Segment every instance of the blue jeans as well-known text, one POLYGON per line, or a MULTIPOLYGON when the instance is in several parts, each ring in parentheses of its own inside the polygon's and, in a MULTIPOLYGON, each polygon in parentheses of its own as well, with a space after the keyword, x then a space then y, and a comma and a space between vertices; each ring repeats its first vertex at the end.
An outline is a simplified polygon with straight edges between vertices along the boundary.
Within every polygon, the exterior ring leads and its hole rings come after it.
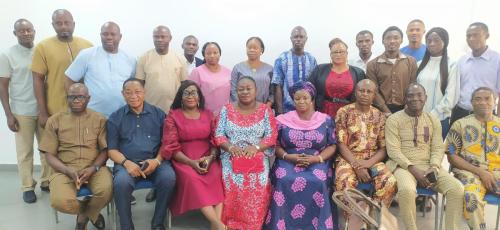
MULTIPOLYGON (((122 230, 133 230, 134 226, 132 221, 131 206, 131 197, 135 187, 135 182, 142 179, 142 177, 133 178, 122 165, 115 164, 114 169, 113 187, 114 199, 120 220, 120 225, 122 230)), ((153 218, 151 221, 151 226, 154 227, 163 225, 164 220, 166 216, 169 202, 174 190, 176 178, 175 173, 171 165, 170 161, 163 161, 161 165, 151 174, 146 178, 153 182, 157 196, 153 218)))

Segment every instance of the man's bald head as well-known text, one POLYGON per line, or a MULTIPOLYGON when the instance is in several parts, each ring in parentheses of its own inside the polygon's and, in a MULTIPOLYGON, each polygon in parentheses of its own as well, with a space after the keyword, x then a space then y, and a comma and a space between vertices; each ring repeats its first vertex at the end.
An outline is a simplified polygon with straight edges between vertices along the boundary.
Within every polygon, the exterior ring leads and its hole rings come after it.
POLYGON ((101 33, 106 30, 109 29, 116 29, 120 34, 120 28, 118 24, 114 22, 110 21, 105 23, 101 26, 101 33))
POLYGON ((31 27, 32 28, 33 28, 33 24, 28 20, 23 18, 16 20, 14 24, 14 31, 18 29, 21 25, 27 25, 31 27))
POLYGON ((23 19, 18 19, 14 24, 14 29, 13 34, 17 37, 18 43, 19 44, 27 48, 32 48, 34 45, 35 31, 31 22, 26 19, 22 18, 23 19))
POLYGON ((63 9, 58 9, 54 11, 52 15, 52 19, 53 23, 55 21, 57 17, 62 17, 60 16, 69 17, 73 22, 73 17, 71 13, 71 12, 67 11, 69 10, 63 9))
POLYGON ((305 29, 306 28, 304 28, 301 26, 297 26, 293 28, 291 32, 292 37, 294 33, 298 33, 302 32, 307 35, 307 33, 305 29))
POLYGON ((166 26, 162 25, 158 25, 160 26, 155 27, 153 31, 153 34, 159 32, 164 32, 170 34, 171 34, 171 33, 170 29, 166 26))
POLYGON ((369 79, 364 79, 360 81, 356 84, 355 94, 356 102, 356 103, 361 106, 370 106, 373 102, 375 98, 378 88, 376 84, 372 81, 369 79))
POLYGON ((305 29, 301 26, 297 26, 292 29, 292 31, 290 37, 293 47, 293 52, 297 55, 302 55, 304 52, 305 42, 306 44, 307 38, 307 33, 305 29))
POLYGON ((375 91, 375 93, 377 89, 378 91, 378 87, 372 80, 368 79, 364 79, 360 81, 356 84, 356 86, 357 88, 362 87, 367 87, 375 91))
POLYGON ((75 83, 71 85, 68 90, 68 95, 71 95, 73 93, 81 93, 81 95, 89 96, 88 95, 88 89, 84 84, 80 83, 75 83))

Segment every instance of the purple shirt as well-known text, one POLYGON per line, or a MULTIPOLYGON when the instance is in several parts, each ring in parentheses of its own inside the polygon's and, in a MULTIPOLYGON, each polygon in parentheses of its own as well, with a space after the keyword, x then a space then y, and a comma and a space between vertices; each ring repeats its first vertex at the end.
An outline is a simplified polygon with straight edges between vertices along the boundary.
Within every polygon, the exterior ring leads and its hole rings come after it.
POLYGON ((458 104, 462 109, 472 110, 471 97, 474 90, 480 87, 488 87, 494 90, 495 92, 500 93, 500 53, 497 52, 489 48, 479 57, 474 57, 471 52, 459 59, 458 65, 460 76, 460 95, 458 104))

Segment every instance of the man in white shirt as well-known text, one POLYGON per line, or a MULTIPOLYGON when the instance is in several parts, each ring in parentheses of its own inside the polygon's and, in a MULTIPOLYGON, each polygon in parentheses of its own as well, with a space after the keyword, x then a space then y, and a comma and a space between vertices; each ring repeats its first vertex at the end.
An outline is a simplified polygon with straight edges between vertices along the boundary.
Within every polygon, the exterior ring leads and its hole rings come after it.
POLYGON ((372 60, 375 56, 372 55, 372 51, 371 50, 374 43, 373 36, 373 35, 370 31, 366 30, 361 30, 356 36, 356 46, 358 47, 359 51, 359 55, 360 56, 355 59, 349 61, 349 64, 353 66, 358 67, 362 69, 366 72, 366 66, 368 62, 372 60))

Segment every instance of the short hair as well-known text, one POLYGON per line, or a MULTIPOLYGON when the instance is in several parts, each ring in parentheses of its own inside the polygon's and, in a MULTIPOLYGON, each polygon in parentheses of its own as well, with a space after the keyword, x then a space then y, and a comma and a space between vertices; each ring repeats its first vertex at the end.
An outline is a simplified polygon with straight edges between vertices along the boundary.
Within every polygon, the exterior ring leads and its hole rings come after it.
POLYGON ((471 24, 470 24, 468 28, 472 27, 473 26, 479 27, 487 33, 489 33, 489 31, 488 27, 485 23, 481 22, 475 22, 471 24))
POLYGON ((216 46, 218 48, 220 56, 222 54, 221 51, 221 49, 218 43, 216 42, 207 42, 203 45, 202 50, 202 56, 205 57, 205 52, 208 45, 212 44, 216 46))
POLYGON ((472 101, 476 93, 480 91, 487 91, 492 94, 493 98, 497 99, 496 98, 496 96, 497 96, 494 90, 488 87, 480 87, 476 89, 475 89, 471 95, 471 101, 472 101))
POLYGON ((403 33, 401 29, 396 26, 391 26, 389 27, 384 31, 382 36, 382 40, 384 39, 386 34, 391 31, 397 31, 400 35, 402 39, 403 37, 403 33))
POLYGON ((408 91, 413 87, 417 86, 423 90, 424 94, 426 94, 426 90, 424 86, 422 84, 415 82, 411 83, 407 86, 407 87, 405 91, 405 98, 406 96, 408 91))
POLYGON ((348 45, 343 41, 339 38, 336 38, 332 39, 329 43, 329 45, 328 45, 330 49, 335 45, 338 44, 343 44, 346 48, 347 49, 348 49, 348 45))
POLYGON ((19 18, 21 19, 16 20, 14 24, 14 30, 16 30, 16 27, 20 24, 24 22, 26 22, 30 24, 32 24, 30 21, 24 18, 19 18))
POLYGON ((144 88, 145 84, 143 80, 136 78, 128 78, 128 79, 124 81, 122 86, 122 90, 125 90, 125 87, 128 82, 139 82, 142 87, 144 88))
POLYGON ((413 23, 417 22, 421 24, 425 27, 425 23, 420 19, 415 19, 411 20, 408 24, 409 25, 413 23))
POLYGON ((262 53, 264 53, 265 47, 263 42, 261 38, 256 36, 252 37, 251 37, 246 41, 246 45, 248 45, 248 43, 252 40, 257 40, 260 44, 262 51, 262 53))
POLYGON ((368 30, 363 30, 359 32, 358 32, 356 36, 356 40, 358 36, 365 34, 369 34, 373 40, 373 33, 368 30))
POLYGON ((182 108, 182 99, 184 90, 189 87, 194 85, 196 87, 198 95, 199 101, 198 109, 204 109, 205 100, 202 92, 200 88, 197 84, 196 82, 189 80, 185 80, 183 81, 182 81, 180 86, 172 103, 170 109, 172 110, 182 108))
POLYGON ((255 79, 250 76, 247 76, 245 75, 243 76, 237 80, 236 86, 237 85, 238 85, 240 81, 244 80, 247 79, 245 80, 250 80, 255 86, 257 89, 257 85, 255 79))
POLYGON ((183 38, 183 40, 182 44, 184 44, 186 41, 187 40, 192 38, 196 40, 197 41, 199 40, 193 35, 187 35, 187 36, 183 38))

